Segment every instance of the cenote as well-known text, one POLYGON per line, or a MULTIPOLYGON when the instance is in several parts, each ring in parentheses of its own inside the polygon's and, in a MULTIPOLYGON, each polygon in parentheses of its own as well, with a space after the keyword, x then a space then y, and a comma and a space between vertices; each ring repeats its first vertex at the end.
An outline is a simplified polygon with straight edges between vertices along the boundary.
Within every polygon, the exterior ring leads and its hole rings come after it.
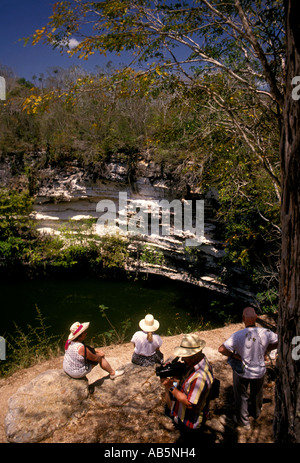
POLYGON ((152 313, 160 322, 159 334, 168 335, 191 330, 197 324, 212 327, 221 326, 224 322, 227 315, 236 313, 240 308, 240 304, 215 292, 163 278, 157 278, 151 277, 146 280, 120 279, 74 278, 49 278, 19 281, 5 281, 0 282, 2 305, 1 315, 2 319, 0 336, 11 335, 16 331, 15 324, 25 332, 27 325, 38 326, 36 306, 40 312, 51 335, 59 335, 64 339, 68 335, 70 325, 76 321, 90 321, 89 337, 94 337, 111 329, 108 322, 100 313, 99 306, 103 305, 108 308, 105 312, 111 323, 119 330, 122 321, 129 319, 131 324, 125 341, 130 341, 130 337, 138 328, 138 322, 148 313, 152 313))

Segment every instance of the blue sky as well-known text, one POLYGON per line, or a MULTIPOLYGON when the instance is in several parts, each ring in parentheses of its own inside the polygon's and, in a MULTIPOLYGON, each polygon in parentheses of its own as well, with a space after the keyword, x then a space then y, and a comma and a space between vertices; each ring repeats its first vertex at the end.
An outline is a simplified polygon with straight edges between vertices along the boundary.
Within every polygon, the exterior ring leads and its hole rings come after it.
POLYGON ((75 64, 80 65, 86 69, 93 71, 96 65, 105 66, 110 59, 103 56, 98 57, 94 56, 87 61, 82 61, 75 57, 71 58, 65 54, 62 56, 59 50, 53 50, 51 46, 40 44, 33 46, 29 43, 24 48, 24 43, 19 41, 20 38, 27 37, 47 23, 47 19, 52 13, 52 6, 56 0, 0 0, 0 65, 5 65, 12 69, 17 76, 32 80, 32 76, 38 76, 42 73, 46 75, 47 69, 59 66, 65 68, 75 64))

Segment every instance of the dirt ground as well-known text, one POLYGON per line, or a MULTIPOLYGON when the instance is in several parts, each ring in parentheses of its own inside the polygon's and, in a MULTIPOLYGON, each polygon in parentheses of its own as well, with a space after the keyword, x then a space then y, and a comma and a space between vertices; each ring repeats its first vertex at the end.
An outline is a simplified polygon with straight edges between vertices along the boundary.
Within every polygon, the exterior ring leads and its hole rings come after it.
MULTIPOLYGON (((218 353, 218 348, 231 334, 239 329, 243 328, 243 324, 231 324, 222 328, 199 332, 201 336, 206 342, 204 353, 213 365, 215 377, 221 381, 220 394, 218 398, 211 402, 210 416, 207 422, 206 434, 211 443, 273 443, 272 428, 274 409, 274 394, 275 384, 273 379, 266 375, 264 391, 264 401, 261 415, 259 419, 251 422, 251 431, 235 426, 232 418, 234 413, 232 382, 232 370, 227 364, 225 358, 218 353)), ((18 371, 8 378, 0 379, 0 443, 7 442, 5 434, 4 421, 8 408, 8 400, 19 388, 44 371, 51 369, 62 369, 62 356, 36 365, 30 368, 18 371)), ((107 360, 111 357, 118 358, 121 366, 131 361, 132 345, 128 344, 103 347, 107 360)), ((163 337, 162 349, 165 359, 172 356, 175 347, 179 345, 182 335, 163 337)), ((274 326, 274 321, 264 316, 259 319, 257 324, 266 327, 274 326)))

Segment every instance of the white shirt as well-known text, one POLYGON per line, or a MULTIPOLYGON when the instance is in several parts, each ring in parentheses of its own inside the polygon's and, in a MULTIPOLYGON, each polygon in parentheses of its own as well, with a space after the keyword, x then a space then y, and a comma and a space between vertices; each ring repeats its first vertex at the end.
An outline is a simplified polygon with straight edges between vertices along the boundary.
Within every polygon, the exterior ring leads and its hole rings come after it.
POLYGON ((247 378, 260 378, 264 376, 266 370, 264 356, 269 345, 278 342, 278 335, 267 329, 254 326, 256 327, 248 327, 234 333, 224 343, 225 348, 239 354, 242 358, 245 369, 243 373, 238 375, 247 378))
POLYGON ((85 376, 92 369, 91 365, 88 365, 88 369, 86 369, 85 364, 85 358, 80 354, 78 352, 79 348, 84 344, 74 341, 76 342, 71 342, 67 350, 64 355, 63 366, 64 371, 69 375, 74 378, 80 378, 85 376))
POLYGON ((133 336, 131 340, 135 345, 134 352, 139 355, 150 356, 154 354, 158 347, 159 348, 162 344, 162 340, 160 336, 156 334, 153 334, 153 341, 151 342, 150 343, 147 339, 147 333, 143 331, 137 331, 133 336))

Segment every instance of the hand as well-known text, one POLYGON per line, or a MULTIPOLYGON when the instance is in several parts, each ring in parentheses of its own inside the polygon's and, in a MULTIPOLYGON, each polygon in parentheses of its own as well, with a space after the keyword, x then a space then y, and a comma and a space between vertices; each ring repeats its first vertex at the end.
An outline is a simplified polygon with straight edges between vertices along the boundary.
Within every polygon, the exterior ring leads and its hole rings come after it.
POLYGON ((161 378, 161 383, 166 389, 170 389, 170 388, 173 384, 173 380, 172 380, 169 378, 161 378))

